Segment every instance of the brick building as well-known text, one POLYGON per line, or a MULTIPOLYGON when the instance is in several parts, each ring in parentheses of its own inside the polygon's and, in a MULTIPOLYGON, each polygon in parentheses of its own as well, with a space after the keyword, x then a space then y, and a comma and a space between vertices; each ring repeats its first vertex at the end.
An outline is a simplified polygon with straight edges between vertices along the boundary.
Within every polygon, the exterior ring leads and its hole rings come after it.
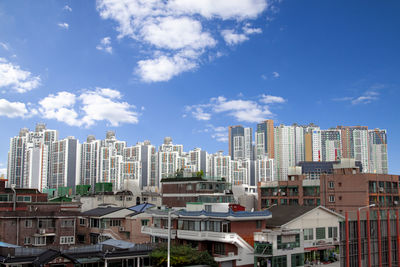
POLYGON ((97 244, 109 239, 123 240, 124 241, 138 243, 145 243, 150 241, 149 236, 141 233, 141 227, 150 221, 150 216, 143 212, 147 209, 155 205, 146 203, 128 208, 118 207, 112 207, 108 206, 96 208, 85 212, 80 215, 78 219, 77 234, 77 239, 80 244, 97 244))
POLYGON ((258 190, 258 204, 261 210, 274 205, 294 205, 317 206, 321 205, 342 214, 346 211, 353 211, 358 208, 374 204, 381 209, 393 208, 399 206, 400 202, 400 175, 394 175, 382 174, 360 173, 360 167, 353 163, 345 162, 334 164, 331 173, 319 173, 319 179, 308 179, 308 176, 299 172, 289 175, 288 181, 276 181, 259 183, 258 190))
POLYGON ((225 203, 234 203, 234 198, 229 184, 224 179, 207 179, 200 177, 174 177, 172 178, 165 178, 161 180, 162 188, 162 205, 169 207, 185 207, 187 202, 225 203))
MULTIPOLYGON (((175 211, 171 214, 171 238, 175 244, 187 244, 200 250, 209 252, 220 266, 254 266, 254 232, 260 231, 266 227, 266 219, 271 218, 271 212, 267 211, 258 211, 254 212, 242 211, 232 211, 236 208, 226 203, 214 204, 198 203, 192 203, 187 205, 186 209, 175 211)), ((150 235, 153 242, 165 242, 168 237, 168 210, 151 209, 147 212, 152 216, 151 224, 142 227, 142 233, 150 235)))
POLYGON ((7 180, 0 180, 0 211, 12 211, 14 208, 14 202, 15 204, 15 210, 26 210, 30 203, 47 202, 47 194, 41 193, 36 189, 15 188, 15 189, 5 187, 7 180), (14 200, 14 195, 16 196, 15 201, 14 200))
POLYGON ((43 247, 41 246, 58 247, 66 247, 70 245, 74 245, 76 241, 76 228, 75 221, 79 213, 79 204, 69 203, 64 204, 56 203, 30 203, 24 207, 20 207, 15 211, 0 211, 0 241, 22 246, 43 247))

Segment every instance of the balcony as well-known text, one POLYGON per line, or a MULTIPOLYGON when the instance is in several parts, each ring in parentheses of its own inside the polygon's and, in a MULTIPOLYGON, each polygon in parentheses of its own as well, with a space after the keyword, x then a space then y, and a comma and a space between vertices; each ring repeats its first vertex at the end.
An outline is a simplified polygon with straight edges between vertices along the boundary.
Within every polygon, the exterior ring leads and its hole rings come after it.
MULTIPOLYGON (((144 226, 142 226, 141 231, 143 234, 147 234, 153 236, 164 238, 168 238, 168 229, 164 228, 159 228, 144 226)), ((176 238, 176 229, 171 229, 171 238, 174 239, 176 238)))

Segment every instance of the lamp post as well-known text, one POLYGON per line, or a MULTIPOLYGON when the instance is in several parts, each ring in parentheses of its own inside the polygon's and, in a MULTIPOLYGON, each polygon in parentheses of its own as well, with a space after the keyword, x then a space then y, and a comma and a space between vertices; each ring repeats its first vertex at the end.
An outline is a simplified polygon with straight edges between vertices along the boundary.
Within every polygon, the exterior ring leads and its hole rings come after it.
MULTIPOLYGON (((361 257, 361 234, 360 215, 360 211, 365 208, 375 207, 375 204, 370 204, 370 205, 362 207, 359 207, 357 211, 357 225, 358 230, 357 234, 358 238, 358 266, 360 267, 362 266, 361 257)), ((368 248, 368 267, 370 267, 370 243, 370 229, 369 214, 369 210, 367 213, 367 232, 368 244, 367 242, 368 248)))
POLYGON ((170 254, 171 232, 171 211, 172 213, 171 208, 168 212, 168 240, 167 257, 167 267, 170 267, 170 254))

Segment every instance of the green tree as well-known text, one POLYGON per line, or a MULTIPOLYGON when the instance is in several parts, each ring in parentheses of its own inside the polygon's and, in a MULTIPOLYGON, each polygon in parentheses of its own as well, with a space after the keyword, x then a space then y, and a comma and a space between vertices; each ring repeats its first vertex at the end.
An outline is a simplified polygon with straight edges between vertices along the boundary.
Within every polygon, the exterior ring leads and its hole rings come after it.
MULTIPOLYGON (((171 248, 171 253, 170 258, 171 262, 171 266, 178 267, 190 265, 208 265, 213 267, 217 267, 217 263, 216 263, 211 255, 206 251, 199 251, 189 246, 185 245, 172 245, 171 248)), ((153 251, 150 255, 152 265, 156 267, 167 266, 167 245, 157 249, 153 251)))
POLYGON ((204 172, 205 171, 201 170, 197 172, 196 175, 198 177, 203 177, 204 176, 204 172))

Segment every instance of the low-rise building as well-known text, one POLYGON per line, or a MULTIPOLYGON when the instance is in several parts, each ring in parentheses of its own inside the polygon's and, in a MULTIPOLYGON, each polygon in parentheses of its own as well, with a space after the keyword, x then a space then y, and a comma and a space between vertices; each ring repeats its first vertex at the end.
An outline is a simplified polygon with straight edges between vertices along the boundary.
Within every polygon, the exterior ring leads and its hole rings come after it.
MULTIPOLYGON (((245 211, 234 211, 239 207, 230 205, 227 203, 189 203, 185 209, 175 211, 171 211, 171 237, 174 243, 181 244, 188 244, 199 249, 208 251, 221 266, 254 266, 254 232, 260 231, 266 227, 266 219, 271 218, 271 212, 267 211, 257 211, 253 212, 245 211)), ((165 242, 168 237, 168 210, 151 209, 147 212, 152 216, 151 223, 147 226, 142 226, 142 233, 150 235, 153 242, 165 242)))
POLYGON ((141 233, 141 226, 147 225, 150 220, 150 216, 143 212, 148 208, 155 205, 145 203, 139 205, 127 208, 105 206, 96 208, 82 213, 78 218, 77 237, 79 243, 84 244, 97 244, 109 239, 113 239, 137 243, 145 243, 150 241, 149 236, 141 233))
POLYGON ((265 230, 255 233, 255 262, 260 266, 302 266, 307 262, 321 262, 333 260, 333 255, 339 251, 339 224, 345 217, 321 206, 317 207, 303 206, 274 206, 269 209, 272 214, 272 218, 267 220, 265 230))
POLYGON ((235 203, 235 201, 231 189, 230 184, 226 182, 223 178, 213 178, 191 177, 171 177, 169 178, 165 178, 161 180, 162 188, 162 205, 169 207, 185 207, 187 202, 223 203, 235 203))

